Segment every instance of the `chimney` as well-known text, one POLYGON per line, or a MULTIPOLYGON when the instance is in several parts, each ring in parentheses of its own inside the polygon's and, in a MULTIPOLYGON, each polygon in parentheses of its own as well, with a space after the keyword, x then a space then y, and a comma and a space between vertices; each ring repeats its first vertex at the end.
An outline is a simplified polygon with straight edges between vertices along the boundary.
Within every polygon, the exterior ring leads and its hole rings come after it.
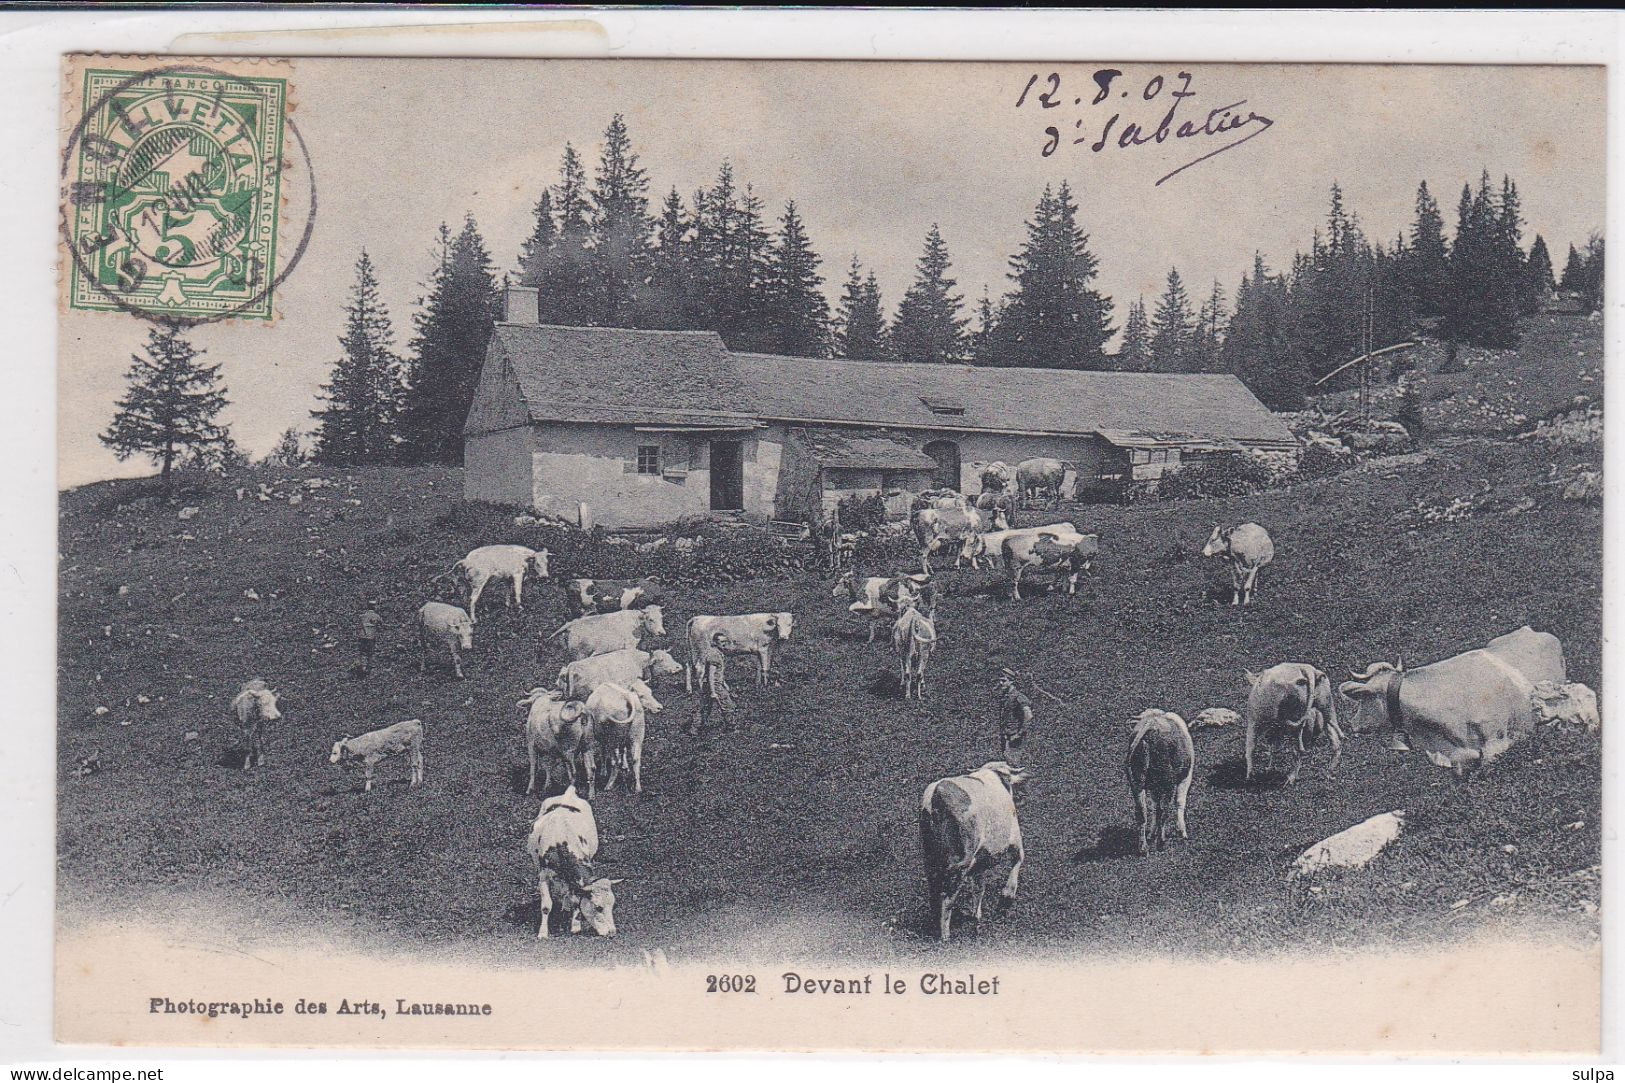
POLYGON ((535 325, 539 323, 539 291, 536 287, 508 286, 505 292, 505 322, 513 324, 535 325))

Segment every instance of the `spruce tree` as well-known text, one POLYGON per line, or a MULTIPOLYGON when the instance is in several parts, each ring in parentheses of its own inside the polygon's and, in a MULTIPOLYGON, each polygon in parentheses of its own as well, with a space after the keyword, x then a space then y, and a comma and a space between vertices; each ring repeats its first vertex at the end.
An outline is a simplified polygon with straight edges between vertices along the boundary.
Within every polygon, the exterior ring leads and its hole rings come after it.
POLYGON ((1144 299, 1140 298, 1130 304, 1126 318, 1121 346, 1117 354, 1115 367, 1119 370, 1130 372, 1147 372, 1152 370, 1151 332, 1144 299))
POLYGON ((205 352, 192 346, 176 324, 164 323, 150 329, 143 356, 133 355, 126 376, 128 386, 106 431, 98 437, 122 462, 137 454, 147 455, 158 468, 166 486, 172 485, 172 471, 184 455, 197 455, 226 445, 230 432, 216 420, 227 403, 226 389, 218 385, 219 366, 199 363, 205 352))
POLYGON ((1194 319, 1188 296, 1177 270, 1171 268, 1167 278, 1166 288, 1158 303, 1151 325, 1151 351, 1154 371, 1173 373, 1191 371, 1191 350, 1194 325, 1194 319))
POLYGON ((1565 268, 1559 283, 1559 288, 1565 292, 1578 292, 1582 289, 1584 274, 1584 260, 1572 242, 1569 247, 1565 268))
POLYGON ((538 288, 543 285, 548 261, 551 257, 558 230, 552 207, 552 192, 545 188, 533 210, 533 227, 531 235, 523 244, 519 259, 519 283, 524 286, 538 288))
POLYGON ((877 360, 882 358, 883 350, 884 319, 879 288, 872 271, 865 278, 859 258, 854 254, 837 308, 832 339, 835 357, 857 360, 877 360))
POLYGON ((1191 372, 1220 372, 1220 352, 1226 319, 1225 297, 1221 285, 1215 280, 1207 297, 1201 305, 1194 324, 1191 342, 1191 372))
POLYGON ((1019 252, 1009 262, 1013 289, 1004 305, 992 347, 995 363, 1014 366, 1092 369, 1106 368, 1105 346, 1114 332, 1110 324, 1112 301, 1089 286, 1098 274, 1098 261, 1077 221, 1078 207, 1069 186, 1064 181, 1055 192, 1046 186, 1026 227, 1028 233, 1019 252))
POLYGON ((975 329, 969 336, 969 358, 971 364, 981 366, 997 365, 998 361, 994 354, 996 347, 995 337, 998 323, 1005 313, 994 306, 986 285, 976 306, 975 329))
POLYGON ((271 464, 284 467, 296 467, 302 465, 306 460, 301 433, 296 427, 290 427, 282 433, 275 445, 266 457, 266 461, 271 464))
POLYGON ((1549 299, 1556 287, 1550 255, 1544 237, 1537 234, 1531 247, 1525 266, 1522 312, 1527 315, 1539 312, 1549 299))
POLYGON ((1290 303, 1287 283, 1281 277, 1270 275, 1261 255, 1256 254, 1252 274, 1244 277, 1237 291, 1236 304, 1221 351, 1222 367, 1238 376, 1265 405, 1276 410, 1298 409, 1302 406, 1309 373, 1291 346, 1289 333, 1290 303))
POLYGON ((691 264, 690 238, 691 222, 684 209, 680 195, 674 187, 663 203, 656 227, 656 245, 650 256, 650 275, 642 305, 644 326, 659 329, 688 329, 696 326, 696 284, 691 264))
POLYGON ((905 293, 888 337, 891 352, 898 361, 926 363, 962 363, 966 356, 965 327, 969 320, 962 316, 963 298, 954 292, 957 282, 948 274, 951 262, 946 243, 937 225, 933 223, 927 235, 914 282, 905 293))
POLYGON ((795 356, 824 357, 829 354, 829 307, 821 289, 824 280, 817 270, 821 261, 814 251, 793 199, 787 203, 765 273, 766 334, 769 351, 795 356))
POLYGON ((1589 314, 1600 310, 1604 299, 1605 244, 1602 234, 1593 233, 1588 240, 1587 247, 1582 259, 1578 287, 1581 297, 1582 310, 1589 314))
POLYGON ((1450 258, 1450 305, 1445 322, 1446 334, 1453 340, 1501 349, 1517 345, 1518 291, 1522 274, 1521 259, 1511 241, 1517 216, 1515 187, 1503 184, 1503 200, 1498 203, 1486 170, 1476 191, 1465 185, 1458 206, 1458 223, 1450 258), (1504 203, 1508 195, 1513 200, 1509 209, 1504 203))
POLYGON ((1450 285, 1447 248, 1443 231, 1443 220, 1437 203, 1432 196, 1424 179, 1420 184, 1416 196, 1416 216, 1411 229, 1410 243, 1404 271, 1415 311, 1422 316, 1444 315, 1450 285))
POLYGON ((623 115, 616 113, 605 132, 605 140, 591 194, 590 246, 593 306, 592 323, 605 326, 638 326, 638 289, 648 272, 652 223, 648 214, 648 178, 631 146, 623 115))
POLYGON ((539 306, 541 323, 588 326, 598 323, 599 301, 596 295, 590 246, 592 230, 591 211, 585 171, 579 155, 571 144, 566 144, 561 161, 559 181, 551 191, 551 209, 557 216, 558 226, 550 257, 544 261, 538 286, 540 291, 539 306))
POLYGON ((454 239, 443 223, 440 230, 440 251, 428 285, 428 293, 414 317, 415 335, 412 342, 403 414, 403 457, 410 462, 461 464, 463 450, 462 429, 469 410, 500 303, 490 256, 471 214, 454 239))
POLYGON ((320 395, 326 406, 311 413, 318 421, 312 458, 318 463, 340 465, 379 464, 394 458, 401 398, 402 364, 393 351, 393 328, 386 308, 380 298, 378 282, 368 253, 363 250, 356 264, 356 277, 346 309, 345 330, 339 341, 342 353, 320 395))

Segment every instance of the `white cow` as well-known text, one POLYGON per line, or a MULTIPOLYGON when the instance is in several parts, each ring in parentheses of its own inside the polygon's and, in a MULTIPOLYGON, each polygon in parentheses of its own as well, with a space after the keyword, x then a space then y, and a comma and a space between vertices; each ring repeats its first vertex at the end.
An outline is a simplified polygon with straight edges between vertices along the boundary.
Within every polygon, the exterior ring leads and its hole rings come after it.
POLYGON ((460 659, 460 651, 472 649, 473 621, 462 608, 439 602, 427 602, 417 612, 417 623, 420 652, 420 672, 425 671, 429 653, 437 647, 449 650, 456 675, 460 679, 464 677, 460 659))
POLYGON ((463 583, 467 591, 469 620, 474 623, 477 619, 477 608, 481 594, 492 580, 508 579, 512 583, 512 604, 522 609, 522 587, 527 573, 533 572, 539 580, 549 577, 547 549, 534 550, 521 545, 501 544, 482 546, 471 551, 453 567, 452 574, 463 583))
POLYGON ((698 615, 686 622, 690 661, 685 676, 686 688, 692 692, 694 680, 699 677, 699 658, 718 631, 724 634, 725 643, 721 648, 725 653, 734 655, 753 654, 758 660, 757 685, 766 685, 781 644, 791 636, 794 617, 788 611, 727 616, 698 615))
POLYGON ((1254 523, 1246 523, 1232 528, 1220 528, 1217 524, 1201 552, 1204 557, 1222 556, 1230 563, 1233 590, 1232 605, 1252 605, 1254 589, 1259 569, 1272 562, 1274 556, 1273 543, 1264 528, 1254 523))
POLYGON ((355 737, 344 737, 335 743, 330 754, 329 762, 335 765, 343 765, 359 761, 364 768, 364 792, 371 792, 376 765, 389 757, 403 753, 407 755, 410 777, 409 788, 415 788, 423 782, 424 774, 423 743, 426 731, 423 722, 417 719, 411 719, 355 737))
POLYGON ((899 659, 900 672, 899 679, 905 699, 923 699, 925 676, 929 661, 939 641, 932 614, 923 614, 911 604, 896 621, 893 628, 893 645, 899 659))
POLYGON ((686 670, 668 651, 661 649, 650 651, 627 649, 570 662, 559 671, 556 687, 569 698, 584 700, 601 684, 614 683, 630 688, 633 681, 648 681, 654 676, 676 675, 686 670))
POLYGON ((279 721, 282 717, 279 710, 277 694, 262 679, 254 678, 244 683, 230 705, 242 732, 244 758, 243 769, 264 765, 264 731, 266 723, 279 721))
POLYGON ((582 702, 566 699, 561 692, 534 687, 525 698, 518 701, 518 706, 527 713, 525 728, 529 773, 526 794, 535 792, 538 762, 543 768, 543 793, 551 787, 554 766, 561 767, 567 786, 575 786, 579 775, 586 779, 591 798, 596 765, 591 721, 582 702))
POLYGON ((621 770, 626 770, 632 775, 635 793, 641 793, 642 750, 646 731, 645 701, 639 693, 615 683, 604 683, 595 688, 586 701, 585 710, 590 718, 598 762, 605 773, 604 790, 612 789, 621 770))
POLYGON ((969 887, 974 889, 976 919, 982 919, 987 874, 1007 857, 1013 862, 1000 895, 1007 904, 1015 901, 1024 854, 1020 827, 1012 790, 1027 780, 1029 771, 994 760, 971 774, 941 779, 927 786, 922 796, 919 822, 929 906, 937 913, 940 940, 950 940, 953 914, 960 897, 969 887))
POLYGON ((573 661, 624 649, 641 647, 644 636, 659 637, 665 634, 662 608, 657 605, 641 609, 632 609, 580 617, 568 622, 547 638, 561 647, 573 661))

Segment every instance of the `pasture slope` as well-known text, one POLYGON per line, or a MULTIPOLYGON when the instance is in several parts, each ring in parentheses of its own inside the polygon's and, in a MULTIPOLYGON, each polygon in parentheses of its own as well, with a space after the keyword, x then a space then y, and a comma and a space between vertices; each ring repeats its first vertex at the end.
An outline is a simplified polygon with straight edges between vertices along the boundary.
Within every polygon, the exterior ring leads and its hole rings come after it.
MULTIPOLYGON (((270 471, 188 498, 201 510, 183 522, 170 505, 140 506, 138 483, 103 483, 63 494, 60 542, 59 898, 64 918, 228 906, 267 936, 313 928, 367 950, 447 951, 530 965, 624 956, 660 946, 674 958, 951 958, 1060 951, 1222 953, 1439 941, 1506 924, 1594 938, 1600 832, 1600 750, 1594 737, 1549 731, 1465 785, 1373 734, 1353 736, 1335 778, 1320 755, 1295 787, 1240 783, 1240 732, 1199 731, 1189 840, 1147 861, 1132 855, 1132 816, 1122 770, 1131 717, 1148 705, 1186 713, 1244 702, 1243 668, 1312 660, 1337 679, 1374 659, 1434 660, 1526 623, 1562 637, 1572 678, 1601 689, 1601 510, 1563 499, 1547 470, 1578 450, 1460 437, 1450 443, 1286 490, 1208 502, 1074 509, 1103 545, 1098 572, 1075 599, 1040 592, 1016 605, 992 572, 948 572, 937 651, 923 704, 897 699, 889 648, 868 645, 823 576, 807 571, 681 587, 667 610, 671 633, 692 613, 790 609, 797 617, 778 688, 758 689, 734 666, 746 724, 740 734, 689 739, 676 731, 693 704, 678 680, 656 686, 667 710, 651 722, 643 796, 617 791, 597 801, 606 871, 622 877, 618 940, 534 940, 535 889, 523 845, 539 799, 526 796, 518 695, 557 672, 536 645, 564 619, 560 590, 532 585, 527 611, 483 613, 465 682, 436 667, 419 676, 408 623, 421 600, 451 596, 430 580, 474 544, 541 538, 502 509, 461 506, 456 470, 270 471), (1017 907, 939 947, 927 930, 914 815, 925 784, 993 758, 992 680, 1007 665, 1067 701, 1035 696, 1034 779, 1021 810, 1029 851, 1017 907), (427 786, 408 793, 401 764, 388 764, 371 796, 325 761, 334 739, 411 716, 427 720, 427 786), (1411 828, 1365 872, 1289 886, 1284 873, 1301 847, 1377 812, 1404 808, 1411 828), (1214 603, 1224 571, 1195 556, 1212 523, 1266 523, 1278 549, 1250 612, 1214 603), (268 767, 246 774, 222 764, 237 735, 226 706, 241 681, 257 674, 282 692, 285 720, 270 734, 268 767), (355 619, 369 595, 389 622, 373 677, 350 676, 355 619), (232 486, 263 481, 301 501, 235 499, 232 486), (1427 515, 1489 482, 1466 519, 1427 515), (82 778, 72 768, 94 750, 103 769, 82 778)), ((602 570, 570 566, 566 553, 553 576, 602 570)), ((598 549, 632 565, 629 546, 598 549)))

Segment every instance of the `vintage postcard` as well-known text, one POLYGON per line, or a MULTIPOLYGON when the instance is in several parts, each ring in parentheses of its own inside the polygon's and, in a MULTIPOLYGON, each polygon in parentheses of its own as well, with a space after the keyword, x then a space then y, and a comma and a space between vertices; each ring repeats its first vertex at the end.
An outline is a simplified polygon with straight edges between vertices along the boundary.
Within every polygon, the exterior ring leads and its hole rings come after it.
POLYGON ((227 1047, 1533 1056, 1595 1052, 1601 1035, 1601 747, 1606 69, 1598 66, 642 60, 148 56, 69 54, 61 62, 56 1034, 63 1043, 227 1047))

